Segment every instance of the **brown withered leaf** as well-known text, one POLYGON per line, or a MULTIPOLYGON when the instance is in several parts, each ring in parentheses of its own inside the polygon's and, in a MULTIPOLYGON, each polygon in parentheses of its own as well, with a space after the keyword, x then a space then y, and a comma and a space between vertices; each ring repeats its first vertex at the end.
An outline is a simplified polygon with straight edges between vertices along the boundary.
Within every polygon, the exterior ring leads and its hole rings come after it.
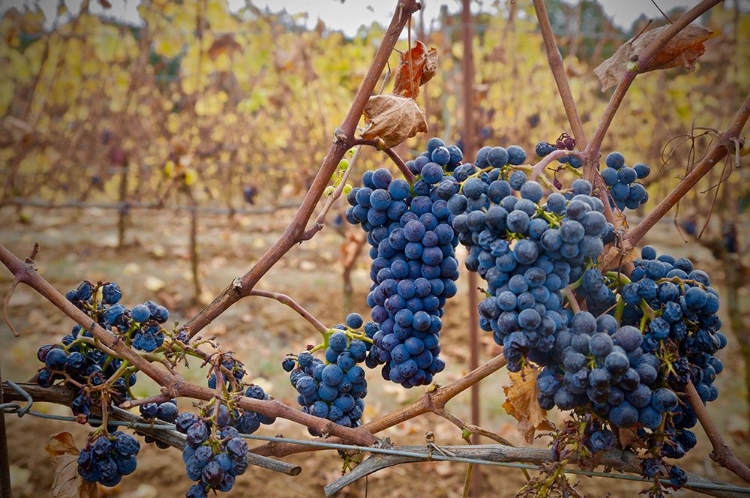
POLYGON ((529 367, 525 367, 520 373, 508 372, 512 382, 510 386, 503 387, 506 398, 503 407, 509 415, 513 416, 518 422, 518 428, 527 443, 532 444, 536 429, 553 430, 554 426, 546 417, 546 411, 540 407, 537 398, 539 393, 536 381, 539 370, 529 367))
POLYGON ((97 485, 86 481, 79 476, 77 470, 77 461, 79 452, 70 433, 64 432, 51 436, 45 448, 55 465, 54 480, 50 494, 50 498, 99 498, 97 485))
POLYGON ((375 95, 370 98, 364 110, 366 127, 361 136, 367 140, 382 139, 385 148, 391 148, 414 136, 418 133, 427 131, 427 125, 424 113, 413 99, 394 95, 375 95))
POLYGON ((427 82, 436 74, 438 57, 436 48, 431 48, 428 50, 426 45, 418 40, 413 48, 401 54, 401 59, 395 75, 393 94, 405 97, 416 98, 419 92, 419 86, 427 82))
MULTIPOLYGON (((682 66, 689 70, 693 70, 695 60, 705 52, 704 42, 712 36, 712 31, 699 25, 691 24, 681 31, 666 44, 660 50, 642 72, 647 72, 655 70, 682 66)), ((628 40, 610 57, 593 70, 601 83, 603 91, 617 84, 625 71, 629 62, 640 53, 669 26, 663 26, 641 34, 637 38, 628 40)))
POLYGON ((112 3, 107 0, 99 0, 99 3, 103 8, 108 9, 112 8, 112 3))
POLYGON ((622 248, 614 246, 610 246, 599 258, 599 264, 602 271, 609 270, 614 270, 621 266, 634 261, 638 256, 638 251, 633 247, 626 243, 626 247, 622 248))
POLYGON ((216 38, 208 50, 208 55, 212 60, 216 60, 221 54, 226 53, 230 54, 236 51, 241 51, 242 49, 241 45, 235 40, 233 36, 229 34, 225 34, 216 38))

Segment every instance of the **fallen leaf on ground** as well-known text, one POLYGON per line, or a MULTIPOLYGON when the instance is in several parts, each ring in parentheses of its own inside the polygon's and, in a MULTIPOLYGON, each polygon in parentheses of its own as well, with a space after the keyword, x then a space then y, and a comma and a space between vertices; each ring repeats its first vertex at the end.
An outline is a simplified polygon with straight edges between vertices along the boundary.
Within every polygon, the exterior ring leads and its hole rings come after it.
POLYGON ((370 98, 364 110, 366 127, 361 137, 367 140, 381 139, 385 148, 391 148, 414 136, 418 133, 427 131, 427 125, 424 113, 413 99, 394 95, 375 95, 370 98))
POLYGON ((508 372, 512 382, 510 386, 503 387, 506 398, 503 407, 509 415, 513 416, 518 422, 518 429, 524 437, 526 443, 531 444, 537 429, 553 430, 554 426, 546 417, 546 411, 540 407, 537 398, 539 392, 536 382, 539 370, 529 367, 525 367, 520 373, 508 372))
MULTIPOLYGON (((682 66, 692 71, 695 62, 706 51, 703 43, 712 36, 712 32, 706 28, 695 24, 691 24, 681 31, 664 45, 641 72, 643 73, 655 70, 682 66)), ((595 68, 594 72, 602 84, 602 92, 617 84, 626 70, 628 64, 652 42, 660 36, 670 26, 663 26, 643 33, 621 45, 613 55, 595 68)))

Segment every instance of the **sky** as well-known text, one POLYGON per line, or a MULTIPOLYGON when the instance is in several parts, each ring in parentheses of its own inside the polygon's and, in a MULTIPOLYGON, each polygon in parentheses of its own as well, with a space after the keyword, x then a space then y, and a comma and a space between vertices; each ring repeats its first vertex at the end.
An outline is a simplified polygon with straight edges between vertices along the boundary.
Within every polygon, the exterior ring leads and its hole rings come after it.
MULTIPOLYGON (((319 18, 330 28, 342 31, 348 35, 354 35, 362 24, 368 26, 375 22, 387 25, 392 15, 395 2, 386 0, 337 0, 252 0, 253 4, 261 8, 269 7, 275 11, 286 9, 289 14, 308 13, 308 26, 313 27, 319 18)), ((616 25, 628 29, 636 18, 642 14, 656 19, 661 16, 651 0, 600 0, 607 15, 611 17, 616 25)), ((141 0, 110 0, 113 7, 106 12, 138 25, 138 14, 136 9, 141 0)), ((0 0, 0 13, 14 6, 38 3, 49 17, 54 14, 57 0, 0 0)), ((426 0, 424 14, 426 21, 437 18, 440 4, 447 4, 452 11, 457 11, 460 5, 460 0, 439 2, 435 0, 426 0)), ((655 0, 665 12, 676 6, 692 7, 698 4, 698 0, 655 0)), ((78 12, 81 0, 64 0, 72 12, 78 12)), ((233 10, 241 8, 245 4, 245 0, 228 0, 230 6, 233 10)), ((91 1, 91 9, 96 13, 105 10, 95 1, 91 1)), ((750 10, 750 0, 738 0, 742 8, 750 10)))

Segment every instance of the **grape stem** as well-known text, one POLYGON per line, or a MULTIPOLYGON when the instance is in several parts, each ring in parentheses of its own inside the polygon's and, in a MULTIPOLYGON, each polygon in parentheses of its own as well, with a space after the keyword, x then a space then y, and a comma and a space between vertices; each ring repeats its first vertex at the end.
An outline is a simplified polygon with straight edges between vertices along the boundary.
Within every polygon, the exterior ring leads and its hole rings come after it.
POLYGON ((712 445, 713 449, 710 457, 720 465, 726 468, 750 484, 750 469, 735 456, 723 439, 710 416, 691 380, 689 379, 685 388, 685 392, 688 401, 696 414, 712 445))
POLYGON ((139 406, 151 403, 161 404, 172 400, 168 395, 162 394, 153 396, 149 397, 140 399, 135 399, 127 400, 118 406, 123 409, 130 409, 139 406))
POLYGON ((572 290, 568 286, 563 290, 563 294, 568 302, 575 313, 580 313, 581 311, 580 306, 572 290))
MULTIPOLYGON (((359 156, 362 146, 358 145, 347 167, 341 176, 339 182, 334 191, 327 199, 326 202, 312 227, 304 232, 300 237, 300 240, 309 240, 319 231, 324 227, 326 216, 335 203, 341 196, 354 167, 356 160, 359 156)), ((390 76, 391 72, 390 69, 385 73, 379 93, 382 94, 384 88, 390 76)))
POLYGON ((416 178, 406 165, 402 158, 391 148, 382 148, 379 142, 375 140, 355 139, 350 141, 352 146, 357 146, 364 145, 371 146, 381 151, 385 152, 398 168, 404 176, 407 182, 412 186, 416 178))
POLYGON ((537 164, 533 166, 530 174, 529 179, 534 181, 543 173, 545 168, 551 164, 554 161, 566 155, 566 151, 562 150, 555 150, 541 159, 537 164))
POLYGON ((323 334, 327 334, 329 329, 324 325, 308 311, 292 298, 285 294, 259 290, 253 290, 247 295, 273 299, 291 308, 311 324, 319 331, 323 334))
POLYGON ((544 0, 532 0, 542 35, 549 65, 559 92, 571 129, 576 140, 582 147, 586 145, 586 137, 583 128, 567 78, 561 54, 556 42, 544 0))
POLYGON ((340 181, 331 195, 326 200, 326 202, 311 228, 307 229, 300 237, 301 240, 309 240, 319 231, 324 227, 326 217, 332 207, 341 196, 347 184, 347 181, 353 169, 356 160, 359 156, 361 149, 358 145, 346 169, 340 179, 340 181))

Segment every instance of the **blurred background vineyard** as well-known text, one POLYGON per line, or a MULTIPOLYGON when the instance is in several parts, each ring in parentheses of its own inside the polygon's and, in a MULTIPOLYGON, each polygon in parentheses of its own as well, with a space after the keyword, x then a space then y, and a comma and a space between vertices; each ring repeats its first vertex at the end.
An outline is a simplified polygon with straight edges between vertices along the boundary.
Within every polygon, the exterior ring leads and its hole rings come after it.
MULTIPOLYGON (((314 176, 384 34, 382 25, 363 26, 351 37, 319 23, 310 29, 306 18, 259 8, 251 1, 234 11, 222 0, 143 1, 138 7, 140 25, 130 25, 111 15, 110 0, 85 0, 77 12, 60 2, 56 16, 48 17, 30 1, 25 9, 6 9, 0 22, 0 240, 19 255, 27 255, 33 242, 41 242, 40 272, 63 292, 83 278, 119 281, 134 303, 158 296, 183 321, 253 263, 281 233, 314 176)), ((700 20, 715 33, 692 72, 679 68, 639 76, 624 101, 603 144, 603 153, 619 149, 630 163, 646 162, 653 168, 648 183, 650 199, 630 221, 654 207, 700 157, 737 110, 750 86, 750 11, 738 0, 720 5, 700 20)), ((747 294, 750 187, 747 157, 720 164, 646 240, 679 255, 690 256, 718 276, 725 322, 736 346, 726 353, 721 399, 712 408, 740 445, 748 442, 747 393, 750 377, 742 362, 750 359, 750 298, 747 294)), ((520 145, 531 152, 538 141, 552 141, 570 129, 549 69, 532 6, 519 0, 487 4, 474 16, 476 80, 474 109, 479 145, 520 145)), ((596 1, 568 2, 549 0, 547 5, 585 130, 593 132, 613 90, 603 91, 592 70, 627 40, 645 28, 649 20, 641 17, 626 31, 615 25, 596 1)), ((286 257, 260 285, 293 295, 329 326, 341 321, 346 307, 365 313, 366 261, 361 261, 352 301, 342 299, 340 271, 346 231, 334 211, 323 233, 286 257)), ((314 332, 280 308, 240 303, 213 324, 210 331, 245 357, 254 381, 273 385, 273 395, 294 405, 292 390, 278 364, 283 355, 314 340, 314 332)), ((426 113, 430 131, 396 148, 405 160, 423 150, 430 135, 454 144, 461 141, 461 27, 457 2, 446 2, 435 21, 415 16, 410 37, 438 50, 438 73, 419 94, 418 103, 426 113)), ((12 299, 10 315, 25 337, 2 350, 3 374, 29 378, 34 371, 33 350, 68 326, 54 310, 23 289, 12 299)), ((466 303, 453 303, 446 329, 454 333, 447 349, 450 376, 466 373, 466 303)), ((514 425, 500 407, 501 390, 496 382, 483 401, 483 417, 502 434, 514 425)), ((370 418, 411 400, 420 393, 397 394, 388 398, 368 397, 370 418)), ((378 151, 364 149, 352 179, 367 169, 391 166, 378 151)), ((461 488, 462 469, 437 469, 448 493, 461 488)), ((15 453, 17 469, 34 468, 44 457, 42 444, 36 457, 15 453)), ((485 338, 482 356, 496 354, 491 338, 485 338)), ((339 471, 333 457, 321 478, 339 471)), ((0 324, 0 343, 10 342, 10 332, 0 324)), ((181 495, 187 480, 179 479, 172 489, 181 495)), ((21 496, 35 496, 40 487, 27 487, 21 496)), ((393 53, 389 66, 397 67, 399 54, 393 53)), ((422 435, 421 427, 401 435, 422 435)), ((11 277, 3 273, 0 284, 8 285, 11 277)), ((657 18, 648 29, 667 22, 657 18)), ((27 439, 16 434, 21 448, 27 439)), ((694 463, 700 473, 705 461, 694 463)))
MULTIPOLYGON (((7 10, 2 19, 0 102, 3 126, 0 152, 3 166, 2 203, 30 200, 49 202, 97 202, 125 200, 145 205, 175 205, 188 202, 181 187, 188 185, 197 205, 238 209, 248 206, 243 197, 245 187, 257 188, 260 204, 277 203, 304 190, 325 153, 334 129, 342 120, 383 30, 377 25, 362 27, 354 38, 330 30, 321 22, 310 31, 298 17, 257 9, 251 2, 234 13, 220 0, 147 1, 138 6, 142 26, 125 25, 104 13, 91 15, 88 0, 76 14, 67 10, 61 1, 57 19, 46 19, 41 10, 7 10), (121 200, 121 177, 127 176, 127 192, 121 200)), ((672 137, 689 132, 692 126, 721 126, 733 114, 750 79, 744 67, 750 58, 750 15, 728 6, 715 9, 702 21, 716 33, 695 72, 675 70, 643 76, 627 98, 604 146, 655 166, 671 186, 686 156, 679 156, 662 170, 663 149, 672 137)), ((500 2, 500 6, 475 16, 477 82, 476 122, 482 143, 520 144, 530 151, 539 140, 553 140, 568 128, 546 61, 530 4, 500 2)), ((583 121, 592 129, 608 98, 591 71, 625 40, 643 28, 647 19, 638 19, 627 33, 614 26, 596 2, 584 1, 575 6, 555 0, 548 5, 583 121)), ((412 35, 439 49, 439 73, 419 100, 427 112, 430 134, 453 143, 460 138, 460 27, 457 15, 446 6, 430 27, 416 23, 412 35)), ((380 165, 382 158, 370 152, 361 167, 380 165)), ((428 136, 408 141, 408 148, 420 151, 428 136)))

